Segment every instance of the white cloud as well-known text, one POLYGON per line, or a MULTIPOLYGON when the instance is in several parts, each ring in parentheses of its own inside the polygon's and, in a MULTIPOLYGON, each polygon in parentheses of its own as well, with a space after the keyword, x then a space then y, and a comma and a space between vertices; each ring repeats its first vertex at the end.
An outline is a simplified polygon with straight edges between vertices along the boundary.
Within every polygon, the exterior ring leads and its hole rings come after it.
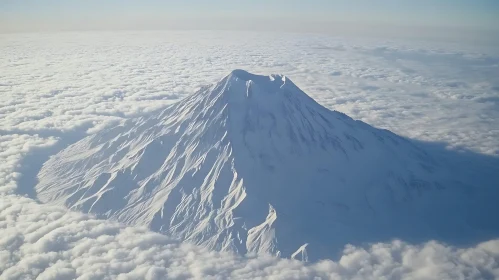
POLYGON ((437 279, 492 279, 499 276, 499 240, 492 240, 467 249, 458 249, 435 242, 430 242, 419 245, 412 245, 399 241, 375 244, 364 248, 347 246, 338 262, 328 261, 308 264, 293 260, 276 258, 269 256, 254 256, 242 257, 227 253, 213 252, 191 244, 178 242, 163 235, 151 232, 143 228, 129 227, 105 220, 98 220, 86 215, 69 211, 61 207, 41 205, 27 198, 10 195, 0 197, 0 228, 2 232, 0 239, 0 279, 87 279, 188 279, 269 279, 312 279, 317 276, 323 279, 437 279))
POLYGON ((376 126, 390 129, 399 134, 424 140, 445 141, 452 146, 459 146, 490 154, 499 154, 497 140, 499 136, 498 83, 496 78, 499 74, 497 51, 464 45, 459 45, 418 42, 394 42, 333 38, 319 35, 221 32, 217 33, 209 32, 89 32, 85 33, 11 34, 0 35, 0 116, 2 120, 0 130, 42 131, 48 129, 69 129, 85 123, 100 122, 144 113, 166 105, 192 92, 199 86, 219 79, 233 69, 240 68, 259 73, 282 73, 287 75, 306 92, 329 108, 338 110, 376 126))
POLYGON ((193 91, 202 84, 215 81, 237 67, 260 73, 284 73, 322 104, 374 125, 390 129, 397 133, 418 139, 448 142, 451 146, 461 146, 489 154, 499 154, 498 73, 499 55, 477 53, 473 50, 412 43, 408 47, 400 43, 382 43, 371 41, 350 41, 313 35, 280 35, 249 33, 221 33, 143 32, 126 33, 0 34, 0 170, 0 279, 34 278, 47 279, 100 279, 104 278, 133 279, 193 278, 200 279, 250 278, 310 279, 316 276, 328 279, 491 279, 499 278, 499 239, 460 249, 434 242, 413 245, 400 241, 376 244, 363 247, 347 247, 337 262, 327 261, 311 264, 265 256, 242 257, 210 251, 135 227, 126 227, 113 222, 100 220, 59 207, 42 205, 28 198, 15 195, 19 190, 18 182, 22 175, 24 157, 36 149, 51 146, 57 141, 61 145, 90 129, 94 131, 121 118, 143 114, 161 107, 193 91))

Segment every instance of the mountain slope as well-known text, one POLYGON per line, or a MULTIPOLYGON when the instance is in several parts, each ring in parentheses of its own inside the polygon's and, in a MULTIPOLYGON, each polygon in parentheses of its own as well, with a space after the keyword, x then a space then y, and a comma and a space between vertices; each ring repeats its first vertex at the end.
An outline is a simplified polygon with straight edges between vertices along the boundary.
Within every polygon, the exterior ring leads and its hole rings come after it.
POLYGON ((39 174, 39 183, 36 188, 40 201, 67 205, 71 208, 136 225, 146 225, 154 230, 170 234, 218 250, 230 250, 242 253, 266 253, 312 259, 329 257, 347 242, 368 242, 411 235, 416 229, 418 238, 424 239, 432 236, 453 237, 456 230, 474 232, 468 221, 470 211, 479 211, 464 185, 457 183, 451 171, 417 145, 386 130, 380 130, 319 105, 283 75, 259 76, 236 69, 215 85, 203 88, 196 93, 154 115, 126 121, 117 126, 86 138, 65 149, 45 163, 39 174))

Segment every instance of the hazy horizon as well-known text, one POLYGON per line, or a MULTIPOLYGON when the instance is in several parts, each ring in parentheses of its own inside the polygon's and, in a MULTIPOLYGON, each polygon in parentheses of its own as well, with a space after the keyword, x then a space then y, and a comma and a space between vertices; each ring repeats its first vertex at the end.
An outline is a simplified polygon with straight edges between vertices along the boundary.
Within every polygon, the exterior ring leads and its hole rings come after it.
POLYGON ((330 1, 316 0, 306 2, 277 0, 271 1, 234 2, 225 0, 212 1, 208 3, 198 0, 185 1, 181 3, 164 2, 149 0, 138 3, 130 1, 108 1, 104 4, 97 1, 62 2, 57 0, 45 1, 14 1, 8 0, 0 2, 0 33, 32 32, 108 30, 241 30, 318 33, 338 35, 358 35, 406 37, 424 37, 450 39, 493 40, 494 35, 499 33, 499 2, 490 0, 470 1, 394 1, 390 0, 376 1, 354 1, 334 0, 330 1))

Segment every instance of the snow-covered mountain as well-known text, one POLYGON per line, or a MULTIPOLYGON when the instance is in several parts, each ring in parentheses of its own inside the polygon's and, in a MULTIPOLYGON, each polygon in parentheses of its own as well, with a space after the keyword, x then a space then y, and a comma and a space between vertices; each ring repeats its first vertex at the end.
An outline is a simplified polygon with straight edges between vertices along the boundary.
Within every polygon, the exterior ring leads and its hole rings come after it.
MULTIPOLYGON (((62 204, 74 209, 136 225, 146 225, 152 229, 219 250, 230 250, 242 253, 270 253, 290 257, 315 259, 329 257, 346 243, 371 242, 397 238, 427 239, 434 238, 451 239, 458 232, 477 232, 471 221, 484 210, 470 186, 457 181, 451 169, 416 144, 385 130, 380 130, 335 111, 324 108, 303 92, 287 78, 281 75, 259 76, 236 69, 222 80, 151 116, 128 120, 117 126, 86 138, 68 147, 45 163, 38 177, 37 194, 41 201, 62 204)), ((490 230, 482 228, 476 234, 490 230)))

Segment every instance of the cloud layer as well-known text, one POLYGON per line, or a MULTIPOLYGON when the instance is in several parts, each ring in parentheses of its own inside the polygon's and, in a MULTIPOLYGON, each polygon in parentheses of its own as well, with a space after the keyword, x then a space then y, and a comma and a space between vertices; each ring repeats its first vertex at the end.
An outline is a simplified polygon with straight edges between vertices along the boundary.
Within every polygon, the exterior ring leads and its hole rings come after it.
POLYGON ((179 99, 207 82, 215 81, 236 67, 259 73, 284 73, 322 104, 377 126, 390 129, 400 134, 424 140, 445 141, 451 145, 495 155, 499 154, 499 83, 499 56, 489 51, 435 44, 345 40, 314 35, 281 35, 246 33, 219 33, 143 32, 137 33, 0 34, 0 192, 0 279, 138 279, 227 279, 312 279, 316 277, 328 279, 499 279, 499 240, 492 240, 467 248, 457 248, 431 241, 417 245, 399 241, 367 245, 360 247, 347 246, 337 260, 309 264, 266 256, 241 257, 226 253, 213 252, 135 227, 126 227, 111 221, 100 220, 59 207, 39 204, 35 200, 18 195, 21 189, 33 188, 22 179, 33 175, 26 172, 29 156, 37 151, 57 148, 87 132, 92 132, 119 119, 147 113, 179 99))
POLYGON ((420 42, 396 42, 334 38, 316 35, 215 32, 89 32, 85 33, 9 34, 0 35, 0 116, 2 120, 0 131, 37 132, 48 130, 67 130, 79 125, 89 124, 145 113, 170 103, 192 92, 201 85, 218 80, 233 69, 240 68, 257 73, 282 73, 289 76, 302 89, 324 105, 376 126, 389 129, 399 134, 424 140, 448 142, 451 146, 468 148, 488 154, 499 154, 499 122, 499 54, 497 48, 420 42))
POLYGON ((41 205, 29 199, 15 196, 1 196, 0 201, 0 228, 2 232, 0 239, 0 279, 187 279, 315 279, 398 279, 493 279, 499 277, 499 239, 479 244, 474 248, 458 249, 434 242, 430 242, 420 245, 412 245, 399 241, 375 244, 364 248, 347 246, 337 262, 327 260, 311 264, 305 264, 295 260, 281 259, 269 256, 258 256, 240 257, 228 253, 212 252, 197 246, 179 242, 160 234, 150 232, 142 228, 126 227, 110 221, 98 220, 82 214, 68 211, 64 208, 41 205))

